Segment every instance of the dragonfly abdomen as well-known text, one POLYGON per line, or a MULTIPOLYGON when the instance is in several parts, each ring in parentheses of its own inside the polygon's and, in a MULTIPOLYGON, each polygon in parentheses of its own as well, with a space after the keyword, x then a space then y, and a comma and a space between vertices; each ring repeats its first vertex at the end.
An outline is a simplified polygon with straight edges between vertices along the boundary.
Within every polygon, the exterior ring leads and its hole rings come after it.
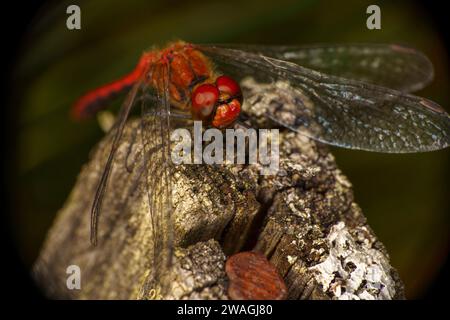
POLYGON ((88 118, 94 115, 99 111, 107 106, 107 103, 122 93, 126 92, 138 81, 151 63, 154 58, 154 54, 150 53, 144 53, 133 71, 121 78, 90 91, 78 99, 74 104, 71 111, 74 119, 80 120, 88 118))

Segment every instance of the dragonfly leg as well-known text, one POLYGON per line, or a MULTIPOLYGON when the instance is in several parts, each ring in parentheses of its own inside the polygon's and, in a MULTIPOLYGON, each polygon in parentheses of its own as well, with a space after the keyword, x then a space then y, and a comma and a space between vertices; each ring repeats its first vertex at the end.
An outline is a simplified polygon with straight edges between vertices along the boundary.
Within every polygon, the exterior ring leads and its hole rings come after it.
POLYGON ((243 120, 237 120, 234 125, 235 130, 236 129, 240 129, 247 130, 251 128, 250 126, 246 124, 243 120))
POLYGON ((174 110, 170 112, 170 117, 175 119, 188 120, 192 120, 192 117, 190 113, 179 110, 174 110))

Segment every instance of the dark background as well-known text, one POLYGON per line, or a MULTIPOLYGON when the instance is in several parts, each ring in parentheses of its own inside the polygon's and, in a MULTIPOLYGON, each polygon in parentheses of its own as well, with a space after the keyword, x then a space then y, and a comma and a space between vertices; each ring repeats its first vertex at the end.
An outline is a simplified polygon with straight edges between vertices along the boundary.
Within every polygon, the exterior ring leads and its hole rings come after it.
MULTIPOLYGON (((436 79, 430 87, 418 93, 437 102, 449 111, 448 35, 446 11, 437 3, 406 1, 386 2, 346 1, 345 6, 336 1, 277 1, 273 2, 251 1, 172 1, 156 2, 148 1, 108 2, 99 0, 91 2, 79 2, 82 12, 82 31, 67 31, 65 24, 67 3, 32 1, 5 10, 11 19, 3 28, 8 49, 4 51, 4 93, 2 137, 5 144, 4 167, 5 213, 3 226, 4 250, 12 257, 1 267, 6 267, 7 281, 13 285, 12 290, 22 297, 38 297, 38 291, 33 290, 27 274, 57 211, 62 206, 89 151, 102 134, 95 122, 84 124, 72 124, 66 115, 71 103, 86 90, 108 81, 130 70, 142 51, 155 43, 160 44, 178 38, 194 42, 217 42, 283 44, 302 44, 322 42, 396 42, 416 47, 428 55, 436 68, 436 79), (365 26, 365 9, 370 4, 379 4, 382 12, 382 31, 369 31, 365 26)), ((390 253, 392 264, 398 269, 406 287, 408 298, 447 298, 449 237, 449 150, 417 155, 388 155, 333 149, 338 164, 353 183, 356 197, 371 225, 390 253)))

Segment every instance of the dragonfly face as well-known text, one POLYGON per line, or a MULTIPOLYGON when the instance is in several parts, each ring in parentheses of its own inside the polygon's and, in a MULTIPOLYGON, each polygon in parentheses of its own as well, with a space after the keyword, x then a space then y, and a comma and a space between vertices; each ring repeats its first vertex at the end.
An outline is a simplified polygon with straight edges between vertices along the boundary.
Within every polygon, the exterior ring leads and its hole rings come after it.
POLYGON ((193 92, 191 98, 191 110, 193 118, 197 120, 201 120, 217 128, 225 128, 230 126, 236 121, 239 116, 243 99, 241 89, 238 83, 230 77, 222 75, 217 78, 214 84, 202 84, 196 87, 193 92))

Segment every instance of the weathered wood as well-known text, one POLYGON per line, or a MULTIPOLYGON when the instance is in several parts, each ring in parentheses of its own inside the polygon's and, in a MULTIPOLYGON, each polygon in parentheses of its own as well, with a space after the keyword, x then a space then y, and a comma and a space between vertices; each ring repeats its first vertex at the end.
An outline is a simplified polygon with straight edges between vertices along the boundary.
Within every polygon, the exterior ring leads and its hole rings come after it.
MULTIPOLYGON (((151 227, 140 167, 141 142, 133 137, 139 136, 139 121, 129 121, 116 156, 99 223, 98 246, 92 247, 89 242, 89 215, 94 193, 110 147, 111 133, 104 138, 93 152, 90 161, 82 169, 74 189, 56 218, 33 269, 34 277, 48 297, 55 298, 86 299, 227 299, 227 279, 224 269, 225 257, 239 251, 253 249, 265 254, 286 280, 289 299, 404 299, 403 286, 395 269, 390 266, 387 252, 368 225, 360 209, 354 201, 350 183, 337 167, 334 158, 325 146, 292 132, 281 132, 279 175, 273 176, 260 176, 258 165, 179 165, 174 167, 173 198, 175 222, 175 255, 172 286, 165 297, 157 297, 150 281, 152 246, 151 227), (81 268, 81 290, 68 290, 66 284, 66 267, 75 264, 81 268), (133 170, 127 170, 127 164, 135 164, 133 170)), ((260 114, 272 101, 247 101, 244 111, 254 119, 252 125, 267 126, 260 114)), ((247 90, 264 88, 247 80, 247 90)), ((291 103, 278 97, 276 103, 291 103)))

